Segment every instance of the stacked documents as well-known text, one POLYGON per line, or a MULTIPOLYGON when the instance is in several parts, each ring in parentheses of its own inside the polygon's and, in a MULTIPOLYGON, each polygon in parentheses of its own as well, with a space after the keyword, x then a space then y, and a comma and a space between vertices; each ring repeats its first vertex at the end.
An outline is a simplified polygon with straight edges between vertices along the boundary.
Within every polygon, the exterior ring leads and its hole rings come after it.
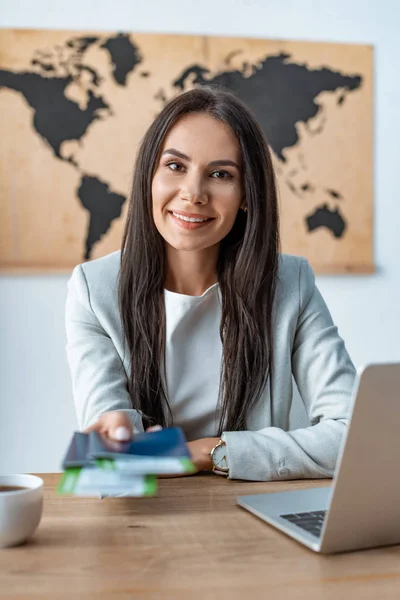
POLYGON ((191 473, 195 471, 183 432, 179 427, 173 427, 154 432, 135 435, 132 442, 115 442, 96 432, 84 433, 75 431, 62 464, 64 470, 56 492, 61 495, 71 494, 82 496, 146 496, 155 495, 157 488, 156 481, 157 475, 168 474, 182 474, 191 473))

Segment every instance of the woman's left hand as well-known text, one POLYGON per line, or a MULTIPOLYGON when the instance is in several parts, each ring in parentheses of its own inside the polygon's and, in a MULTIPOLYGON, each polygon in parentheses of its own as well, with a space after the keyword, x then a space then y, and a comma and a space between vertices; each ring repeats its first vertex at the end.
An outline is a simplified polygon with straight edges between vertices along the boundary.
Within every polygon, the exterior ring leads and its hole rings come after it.
POLYGON ((189 449, 192 456, 192 461, 198 472, 204 470, 212 471, 212 467, 213 465, 210 454, 211 451, 218 442, 220 438, 205 438, 197 440, 186 443, 189 449))
MULTIPOLYGON (((196 471, 189 474, 192 475, 204 470, 212 471, 212 466, 213 466, 210 454, 211 451, 218 442, 220 438, 204 438, 192 441, 186 443, 191 454, 191 459, 196 469, 196 471)), ((161 427, 157 425, 147 429, 146 432, 157 431, 161 429, 161 427)), ((158 477, 174 477, 188 475, 188 474, 161 475, 158 477)))

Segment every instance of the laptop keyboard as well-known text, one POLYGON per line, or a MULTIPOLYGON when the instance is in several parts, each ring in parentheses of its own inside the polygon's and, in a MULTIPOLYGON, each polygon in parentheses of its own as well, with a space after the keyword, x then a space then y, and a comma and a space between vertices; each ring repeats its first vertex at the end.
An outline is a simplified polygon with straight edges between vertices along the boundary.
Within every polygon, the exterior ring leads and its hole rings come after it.
POLYGON ((287 520, 317 537, 320 537, 321 531, 325 516, 326 512, 325 510, 318 510, 318 511, 295 513, 285 514, 281 514, 280 517, 287 520))

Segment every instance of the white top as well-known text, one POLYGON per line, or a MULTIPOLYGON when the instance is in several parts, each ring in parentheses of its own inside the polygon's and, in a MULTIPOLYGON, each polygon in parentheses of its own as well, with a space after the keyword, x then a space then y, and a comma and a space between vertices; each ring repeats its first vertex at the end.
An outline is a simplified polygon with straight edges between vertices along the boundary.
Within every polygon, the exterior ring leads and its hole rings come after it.
POLYGON ((222 317, 219 284, 214 284, 200 296, 189 296, 164 290, 166 317, 166 357, 167 393, 175 423, 183 428, 188 440, 198 439, 204 437, 215 437, 218 426, 218 419, 216 415, 222 352, 222 345, 218 328, 222 317))
MULTIPOLYGON (((323 299, 316 286, 313 272, 306 259, 281 254, 273 319, 274 353, 272 388, 273 403, 271 407, 269 384, 248 416, 248 431, 224 432, 231 478, 262 480, 327 477, 333 476, 339 447, 348 421, 350 400, 355 376, 355 370, 323 299), (296 381, 312 426, 288 432, 292 393, 292 374, 296 381)), ((115 252, 103 258, 76 266, 70 280, 66 309, 67 355, 71 371, 74 397, 79 426, 84 429, 106 411, 123 410, 128 413, 136 431, 143 431, 141 418, 132 407, 127 388, 130 362, 125 349, 118 305, 118 279, 121 253, 115 252)), ((182 427, 188 440, 217 436, 218 420, 215 413, 218 399, 222 350, 219 330, 221 318, 220 288, 216 283, 198 297, 188 296, 165 290, 166 330, 166 359, 167 393, 175 424, 182 427)))

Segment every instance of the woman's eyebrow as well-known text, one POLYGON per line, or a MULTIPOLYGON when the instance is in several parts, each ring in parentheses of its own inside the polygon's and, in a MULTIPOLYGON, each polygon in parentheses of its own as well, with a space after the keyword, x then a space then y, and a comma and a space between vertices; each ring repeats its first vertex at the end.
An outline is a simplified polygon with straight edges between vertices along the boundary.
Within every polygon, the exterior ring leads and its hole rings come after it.
MULTIPOLYGON (((231 159, 220 159, 209 162, 209 166, 232 166, 239 169, 239 165, 231 159)), ((174 155, 184 160, 191 162, 191 158, 185 154, 173 148, 169 148, 164 151, 161 155, 169 154, 174 155)))

